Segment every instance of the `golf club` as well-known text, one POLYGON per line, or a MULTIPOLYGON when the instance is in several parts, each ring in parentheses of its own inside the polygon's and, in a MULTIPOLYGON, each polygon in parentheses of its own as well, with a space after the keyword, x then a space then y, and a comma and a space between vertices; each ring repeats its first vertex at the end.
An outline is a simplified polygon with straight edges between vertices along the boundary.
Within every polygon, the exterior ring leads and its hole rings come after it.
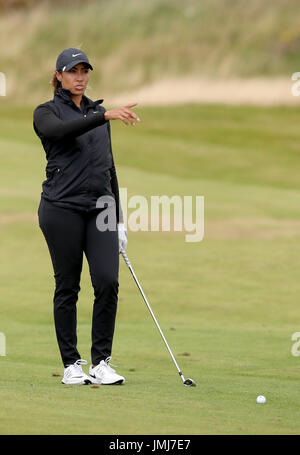
POLYGON ((144 300, 153 319, 168 350, 174 363, 182 381, 185 386, 196 386, 196 383, 190 378, 185 379, 179 367, 171 350, 161 329, 151 308, 146 297, 136 276, 129 260, 124 250, 121 250, 121 253, 125 262, 129 269, 137 285, 144 300))

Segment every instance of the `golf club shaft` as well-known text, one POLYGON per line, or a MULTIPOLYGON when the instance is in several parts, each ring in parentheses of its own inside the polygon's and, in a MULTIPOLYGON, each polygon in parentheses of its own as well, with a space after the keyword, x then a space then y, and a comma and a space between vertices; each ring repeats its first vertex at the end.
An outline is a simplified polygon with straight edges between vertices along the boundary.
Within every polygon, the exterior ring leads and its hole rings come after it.
POLYGON ((125 262, 129 269, 138 287, 143 298, 152 317, 156 325, 165 344, 169 352, 178 372, 182 381, 183 381, 184 384, 185 379, 181 371, 171 350, 163 333, 153 312, 150 306, 141 286, 136 276, 128 258, 126 254, 122 249, 121 252, 125 262))

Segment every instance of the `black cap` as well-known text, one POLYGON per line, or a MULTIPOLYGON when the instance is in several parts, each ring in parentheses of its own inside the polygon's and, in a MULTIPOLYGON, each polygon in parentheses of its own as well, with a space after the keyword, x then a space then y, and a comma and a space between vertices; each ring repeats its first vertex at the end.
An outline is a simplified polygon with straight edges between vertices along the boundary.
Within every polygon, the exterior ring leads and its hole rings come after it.
POLYGON ((82 50, 74 48, 68 48, 70 49, 66 49, 60 53, 57 59, 56 64, 56 70, 59 71, 68 71, 76 65, 80 63, 85 63, 92 71, 94 67, 90 64, 87 56, 82 50))

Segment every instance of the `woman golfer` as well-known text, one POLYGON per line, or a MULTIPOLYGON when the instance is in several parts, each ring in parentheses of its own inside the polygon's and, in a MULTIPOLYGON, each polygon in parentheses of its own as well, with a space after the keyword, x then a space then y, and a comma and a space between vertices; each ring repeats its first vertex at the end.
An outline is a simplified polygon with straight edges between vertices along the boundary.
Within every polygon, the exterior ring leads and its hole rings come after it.
POLYGON ((121 384, 125 382, 124 377, 119 375, 109 365, 112 348, 118 297, 119 252, 127 247, 127 239, 120 206, 118 182, 112 153, 109 121, 119 119, 129 126, 140 120, 131 109, 137 104, 106 111, 101 105, 103 100, 93 101, 84 95, 89 79, 89 70, 93 69, 85 53, 79 49, 71 48, 63 51, 57 58, 56 69, 52 82, 54 89, 54 96, 52 100, 38 106, 34 112, 34 128, 43 145, 47 158, 46 174, 47 178, 42 185, 41 201, 38 209, 39 225, 47 242, 53 266, 55 281, 54 304, 54 319, 57 339, 64 368, 63 384, 121 384), (82 365, 88 362, 82 359, 77 349, 76 312, 83 258, 83 252, 87 259, 95 297, 93 306, 92 329, 91 364, 88 375, 83 372, 82 365))

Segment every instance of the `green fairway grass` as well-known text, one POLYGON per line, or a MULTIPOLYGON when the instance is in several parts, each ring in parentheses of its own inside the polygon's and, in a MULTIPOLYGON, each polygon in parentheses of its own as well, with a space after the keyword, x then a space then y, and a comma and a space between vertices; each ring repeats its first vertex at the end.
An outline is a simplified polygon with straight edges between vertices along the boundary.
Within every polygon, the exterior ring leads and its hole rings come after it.
MULTIPOLYGON (((32 129, 32 108, 9 106, 4 99, 0 106, 0 144, 1 244, 0 278, 1 282, 0 331, 6 335, 6 356, 0 357, 0 434, 105 434, 109 435, 142 434, 300 434, 300 358, 292 355, 292 334, 300 331, 299 297, 300 293, 299 267, 300 243, 299 113, 297 109, 185 105, 173 107, 136 108, 142 121, 135 129, 112 121, 113 149, 121 188, 127 188, 128 197, 138 194, 150 201, 151 195, 204 195, 205 209, 205 234, 202 242, 185 243, 185 232, 128 232, 128 256, 184 375, 197 381, 197 388, 184 387, 128 269, 120 257, 120 294, 112 361, 126 380, 126 385, 118 387, 68 387, 60 383, 63 372, 54 331, 52 302, 54 287, 53 270, 46 244, 38 225, 37 212, 46 162, 43 150, 32 129), (257 395, 266 395, 267 402, 263 405, 256 404, 257 395)), ((85 259, 78 304, 78 345, 81 356, 90 362, 90 338, 93 295, 87 263, 85 259)))

